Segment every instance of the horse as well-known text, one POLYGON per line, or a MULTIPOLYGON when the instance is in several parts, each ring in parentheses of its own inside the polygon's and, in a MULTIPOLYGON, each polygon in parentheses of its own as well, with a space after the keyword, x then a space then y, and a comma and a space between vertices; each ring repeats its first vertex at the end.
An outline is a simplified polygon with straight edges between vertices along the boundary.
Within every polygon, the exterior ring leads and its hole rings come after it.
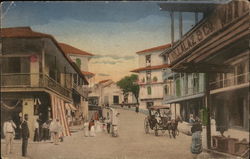
POLYGON ((172 119, 171 121, 168 121, 167 128, 169 133, 170 139, 171 137, 171 133, 173 137, 176 138, 176 135, 179 135, 178 124, 180 121, 182 124, 182 120, 181 117, 178 116, 176 119, 172 119))

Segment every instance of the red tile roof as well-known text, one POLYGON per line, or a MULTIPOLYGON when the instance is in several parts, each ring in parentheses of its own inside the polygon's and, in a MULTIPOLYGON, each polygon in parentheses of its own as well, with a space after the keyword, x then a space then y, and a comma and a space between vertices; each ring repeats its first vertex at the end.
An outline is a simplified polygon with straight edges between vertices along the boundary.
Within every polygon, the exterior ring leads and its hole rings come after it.
POLYGON ((72 62, 72 61, 61 48, 58 43, 57 41, 52 35, 48 34, 41 33, 37 32, 35 32, 29 27, 14 27, 12 28, 0 28, 0 37, 3 38, 50 38, 58 48, 60 51, 68 61, 78 74, 80 74, 84 80, 87 85, 88 83, 88 81, 87 80, 80 70, 77 66, 77 65, 72 62))
POLYGON ((94 76, 95 74, 90 72, 84 71, 81 72, 86 76, 94 76))
POLYGON ((68 54, 74 54, 85 55, 92 56, 94 55, 85 51, 83 51, 79 49, 64 43, 59 43, 60 47, 68 54))
POLYGON ((109 79, 105 80, 99 81, 99 84, 109 82, 107 81, 111 81, 111 79, 109 79))
POLYGON ((167 64, 162 64, 164 65, 150 66, 144 67, 135 69, 130 72, 137 72, 137 73, 141 71, 151 70, 155 70, 164 68, 168 68, 170 66, 167 64))
POLYGON ((54 37, 48 34, 41 33, 37 32, 35 32, 29 27, 15 27, 13 28, 1 28, 1 37, 11 38, 12 37, 16 37, 14 38, 21 37, 46 37, 55 39, 54 38, 54 37))
POLYGON ((141 54, 150 52, 163 50, 168 48, 172 46, 171 45, 170 43, 168 44, 167 44, 155 47, 151 48, 136 52, 137 54, 141 54))

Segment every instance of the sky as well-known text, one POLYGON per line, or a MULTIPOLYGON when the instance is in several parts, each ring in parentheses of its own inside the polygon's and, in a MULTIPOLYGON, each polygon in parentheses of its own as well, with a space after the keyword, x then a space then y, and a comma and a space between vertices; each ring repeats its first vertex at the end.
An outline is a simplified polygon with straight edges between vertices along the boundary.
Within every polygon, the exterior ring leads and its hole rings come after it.
MULTIPOLYGON (((116 2, 100 1, 92 2, 85 1, 67 2, 6 2, 2 3, 1 27, 9 27, 30 26, 35 31, 50 34, 54 36, 58 42, 63 42, 95 55, 89 62, 89 71, 96 74, 95 78, 96 82, 106 79, 110 79, 117 81, 127 75, 131 74, 131 70, 138 68, 138 58, 136 52, 142 50, 153 47, 170 43, 170 18, 169 13, 165 11, 161 11, 158 5, 159 2, 153 1, 116 2)), ((191 14, 187 13, 183 17, 184 23, 184 32, 188 30, 194 23, 194 18, 191 14)))

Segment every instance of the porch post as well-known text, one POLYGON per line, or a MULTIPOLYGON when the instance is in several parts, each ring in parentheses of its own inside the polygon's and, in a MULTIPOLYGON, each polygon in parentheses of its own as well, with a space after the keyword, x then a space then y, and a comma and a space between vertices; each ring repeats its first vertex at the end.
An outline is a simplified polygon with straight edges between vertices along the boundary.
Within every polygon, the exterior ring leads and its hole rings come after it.
POLYGON ((210 149, 211 147, 211 129, 210 114, 210 93, 209 82, 209 78, 210 74, 209 73, 205 73, 205 87, 206 85, 205 90, 205 103, 207 110, 207 123, 206 127, 207 141, 207 148, 210 149))
POLYGON ((172 11, 170 12, 171 22, 171 42, 173 46, 174 40, 174 12, 172 11))

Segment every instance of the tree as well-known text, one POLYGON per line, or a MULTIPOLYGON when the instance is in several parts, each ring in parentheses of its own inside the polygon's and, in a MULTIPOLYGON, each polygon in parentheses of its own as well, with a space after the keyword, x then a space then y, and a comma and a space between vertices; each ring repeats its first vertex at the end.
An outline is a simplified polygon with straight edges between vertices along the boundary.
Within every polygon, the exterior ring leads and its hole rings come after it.
POLYGON ((117 82, 117 84, 123 91, 124 96, 127 96, 129 92, 133 92, 132 93, 135 97, 137 101, 138 104, 139 102, 138 103, 139 93, 139 85, 137 83, 138 79, 138 75, 134 74, 131 74, 133 75, 123 77, 120 81, 117 82))

